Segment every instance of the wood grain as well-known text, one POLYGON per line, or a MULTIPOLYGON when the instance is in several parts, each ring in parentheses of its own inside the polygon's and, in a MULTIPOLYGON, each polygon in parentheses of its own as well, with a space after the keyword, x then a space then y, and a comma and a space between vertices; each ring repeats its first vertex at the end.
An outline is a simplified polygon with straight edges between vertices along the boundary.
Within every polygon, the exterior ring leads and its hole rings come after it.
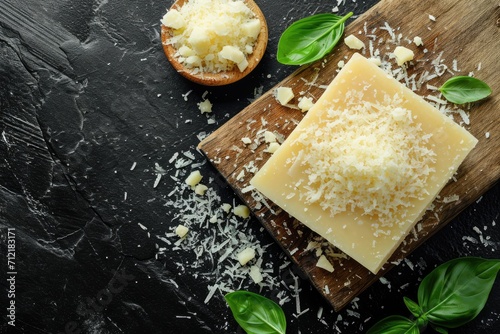
MULTIPOLYGON (((432 60, 437 58, 442 51, 441 63, 452 69, 454 59, 460 71, 451 71, 456 75, 466 75, 470 72, 490 85, 494 94, 487 99, 472 106, 470 110, 470 125, 464 125, 480 142, 459 169, 454 181, 449 182, 434 203, 435 207, 424 216, 420 224, 420 229, 414 229, 378 275, 374 275, 351 259, 332 259, 336 270, 331 274, 315 266, 317 259, 313 252, 304 251, 309 240, 316 235, 274 205, 262 206, 252 197, 252 193, 243 191, 252 176, 250 165, 262 166, 269 155, 264 152, 266 145, 260 145, 253 150, 242 144, 241 137, 257 138, 261 129, 278 132, 286 138, 303 116, 299 110, 281 106, 275 101, 272 89, 265 94, 200 143, 199 148, 251 209, 255 215, 290 257, 301 268, 321 294, 330 302, 335 310, 339 310, 408 254, 449 222, 461 211, 488 190, 500 178, 500 83, 498 79, 500 54, 500 29, 497 22, 500 16, 500 8, 497 2, 491 0, 465 1, 452 0, 432 1, 395 0, 381 2, 346 27, 346 35, 355 34, 368 45, 368 38, 364 32, 377 34, 376 46, 383 54, 392 51, 396 45, 389 42, 389 34, 381 28, 387 23, 403 36, 401 43, 415 50, 415 59, 408 69, 409 76, 416 72, 417 77, 426 70, 432 72, 432 60), (424 40, 424 46, 417 47, 407 41, 418 35, 424 40), (459 200, 447 203, 443 198, 459 194, 459 200), (435 17, 435 22, 429 18, 430 13, 435 17), (324 290, 327 285, 330 293, 324 290), (380 36, 384 40, 379 44, 380 36)), ((302 92, 317 99, 324 89, 320 86, 329 84, 336 74, 338 61, 350 58, 353 52, 341 43, 325 60, 300 68, 276 86, 292 87, 295 93, 302 92)), ((438 87, 454 74, 447 72, 427 83, 438 87)), ((423 96, 437 93, 429 90, 425 84, 416 92, 423 96)), ((463 120, 457 113, 455 119, 459 124, 463 120)))

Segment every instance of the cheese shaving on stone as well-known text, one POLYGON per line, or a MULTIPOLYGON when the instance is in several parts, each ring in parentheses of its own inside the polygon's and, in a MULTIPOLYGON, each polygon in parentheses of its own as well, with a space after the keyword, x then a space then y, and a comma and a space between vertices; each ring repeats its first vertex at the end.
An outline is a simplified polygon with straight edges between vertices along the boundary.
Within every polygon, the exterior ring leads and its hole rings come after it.
POLYGON ((241 71, 245 70, 248 65, 247 56, 253 53, 253 49, 261 28, 261 22, 242 0, 188 0, 179 8, 171 8, 163 17, 160 23, 173 30, 173 36, 166 42, 172 45, 177 51, 175 55, 178 61, 195 72, 208 72, 215 73, 232 70, 235 66, 241 71))

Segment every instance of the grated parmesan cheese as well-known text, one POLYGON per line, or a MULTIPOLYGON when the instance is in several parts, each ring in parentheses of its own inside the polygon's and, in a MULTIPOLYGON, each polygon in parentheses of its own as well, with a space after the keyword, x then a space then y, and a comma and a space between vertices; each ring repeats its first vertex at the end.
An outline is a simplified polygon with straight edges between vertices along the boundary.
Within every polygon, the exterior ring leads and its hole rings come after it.
POLYGON ((195 72, 209 72, 216 73, 231 70, 236 66, 240 71, 244 71, 248 65, 247 56, 253 53, 253 48, 261 29, 261 22, 242 0, 191 0, 184 3, 182 7, 169 9, 160 22, 173 30, 173 35, 168 41, 177 51, 175 55, 178 61, 195 72))
POLYGON ((434 153, 427 146, 430 137, 423 134, 420 123, 413 122, 411 111, 397 106, 402 104, 399 97, 388 98, 385 105, 366 103, 343 110, 329 110, 321 124, 315 124, 302 130, 297 142, 310 149, 300 151, 301 156, 297 157, 294 164, 307 165, 306 172, 308 176, 306 191, 302 195, 306 203, 317 203, 334 216, 340 212, 361 209, 368 215, 379 215, 382 221, 390 223, 395 212, 402 206, 410 205, 410 199, 420 197, 425 190, 426 179, 432 170, 428 167, 434 161, 434 153))

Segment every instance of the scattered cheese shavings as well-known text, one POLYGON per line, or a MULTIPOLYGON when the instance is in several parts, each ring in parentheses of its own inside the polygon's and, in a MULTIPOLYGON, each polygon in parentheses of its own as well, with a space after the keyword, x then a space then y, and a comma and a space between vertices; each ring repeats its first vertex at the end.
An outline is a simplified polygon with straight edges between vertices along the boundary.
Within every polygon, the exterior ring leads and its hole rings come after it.
POLYGON ((156 177, 155 182, 154 180, 153 188, 156 188, 159 184, 162 177, 162 174, 157 174, 156 177))

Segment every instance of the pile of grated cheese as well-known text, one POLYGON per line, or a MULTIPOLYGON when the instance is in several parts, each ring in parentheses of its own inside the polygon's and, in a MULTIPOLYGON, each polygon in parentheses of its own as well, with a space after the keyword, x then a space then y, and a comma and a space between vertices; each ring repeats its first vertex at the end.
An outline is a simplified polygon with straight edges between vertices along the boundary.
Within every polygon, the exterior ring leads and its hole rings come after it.
POLYGON ((168 41, 177 51, 175 55, 180 63, 193 70, 194 73, 206 72, 215 73, 232 70, 236 65, 240 71, 244 71, 248 65, 247 56, 253 53, 253 48, 261 29, 261 22, 242 0, 190 0, 178 9, 170 9, 164 16, 161 21, 164 26, 172 28, 174 34, 168 41))
POLYGON ((347 108, 343 110, 329 109, 320 122, 302 130, 294 143, 308 148, 301 150, 292 165, 291 169, 299 164, 304 166, 308 179, 303 181, 305 191, 300 191, 299 196, 308 203, 317 203, 325 210, 330 211, 333 216, 341 212, 359 210, 367 215, 377 215, 383 224, 393 224, 395 212, 411 205, 411 199, 418 199, 426 192, 425 187, 427 177, 434 171, 431 167, 435 158, 435 154, 428 143, 431 135, 423 132, 421 124, 414 121, 410 110, 396 106, 401 105, 401 98, 396 95, 392 98, 387 97, 383 105, 357 100, 363 96, 352 96, 360 92, 352 92, 346 95, 347 108))

